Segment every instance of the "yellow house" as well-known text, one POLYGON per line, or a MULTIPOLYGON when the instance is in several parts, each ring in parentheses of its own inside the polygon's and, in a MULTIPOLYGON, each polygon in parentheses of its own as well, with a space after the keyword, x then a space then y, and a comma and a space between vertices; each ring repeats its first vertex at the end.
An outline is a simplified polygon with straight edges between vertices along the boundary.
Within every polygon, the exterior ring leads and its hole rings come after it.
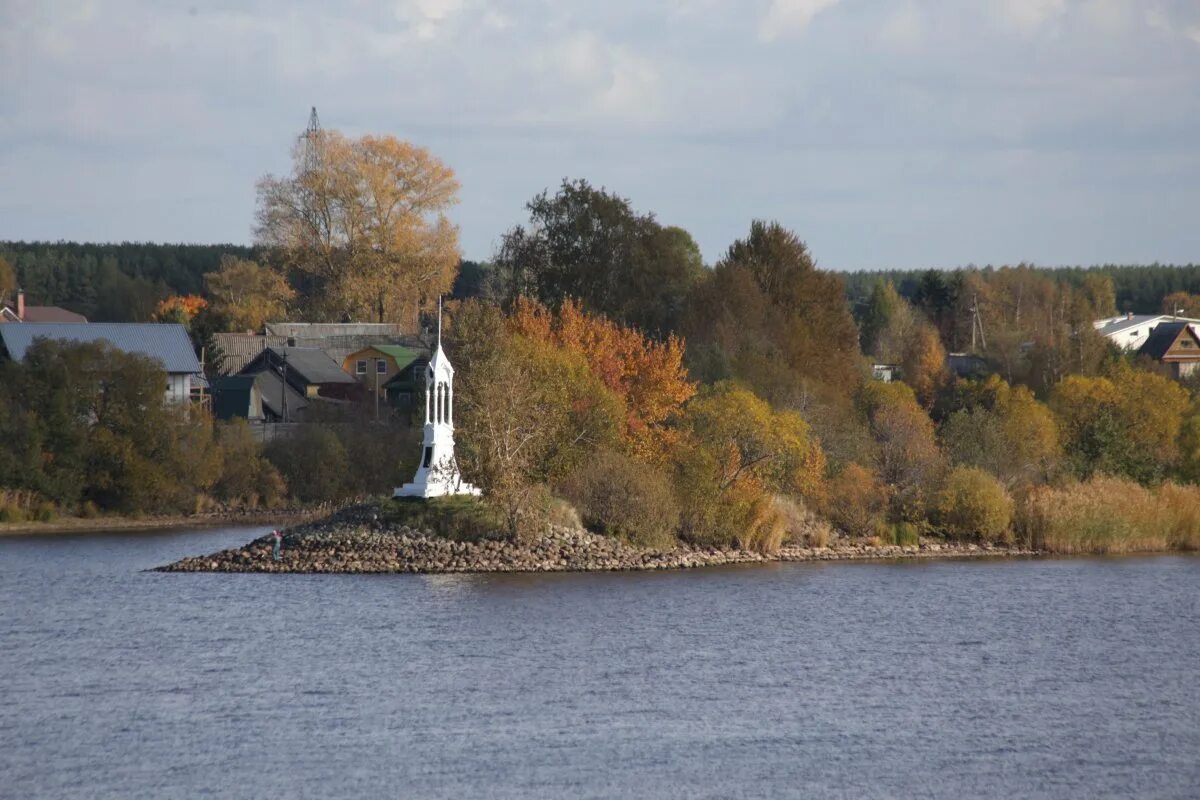
POLYGON ((397 345, 374 345, 354 352, 346 356, 342 364, 342 369, 360 381, 368 394, 374 392, 394 406, 412 406, 414 394, 424 386, 424 370, 428 363, 428 358, 417 350, 397 345))

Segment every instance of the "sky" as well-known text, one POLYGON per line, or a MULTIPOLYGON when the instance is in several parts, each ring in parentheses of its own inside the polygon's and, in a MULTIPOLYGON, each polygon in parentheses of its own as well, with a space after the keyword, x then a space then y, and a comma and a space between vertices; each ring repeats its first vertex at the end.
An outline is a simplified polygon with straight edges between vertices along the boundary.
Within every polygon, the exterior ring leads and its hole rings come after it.
POLYGON ((392 133, 426 147, 458 172, 462 201, 451 211, 466 259, 488 259, 505 230, 526 220, 525 202, 565 178, 584 178, 630 199, 635 208, 690 231, 711 263, 758 218, 778 220, 807 241, 819 264, 830 269, 918 268, 1031 262, 1043 265, 1200 262, 1200 1, 1184 0, 609 0, 603 2, 446 0, 217 2, 0 0, 0 239, 251 243, 257 178, 290 168, 290 149, 315 105, 323 125, 350 135, 392 133))

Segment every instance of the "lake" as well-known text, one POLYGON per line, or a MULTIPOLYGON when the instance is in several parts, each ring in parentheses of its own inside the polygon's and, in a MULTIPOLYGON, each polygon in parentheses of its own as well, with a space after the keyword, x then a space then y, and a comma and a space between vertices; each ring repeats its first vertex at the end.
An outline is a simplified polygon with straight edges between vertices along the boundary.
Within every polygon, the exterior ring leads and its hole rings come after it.
POLYGON ((142 569, 243 543, 266 529, 228 529, 0 538, 0 797, 448 797, 697 797, 1195 798, 1200 789, 1200 558, 1188 556, 884 563, 785 564, 666 573, 453 576, 354 576, 148 573, 142 569))

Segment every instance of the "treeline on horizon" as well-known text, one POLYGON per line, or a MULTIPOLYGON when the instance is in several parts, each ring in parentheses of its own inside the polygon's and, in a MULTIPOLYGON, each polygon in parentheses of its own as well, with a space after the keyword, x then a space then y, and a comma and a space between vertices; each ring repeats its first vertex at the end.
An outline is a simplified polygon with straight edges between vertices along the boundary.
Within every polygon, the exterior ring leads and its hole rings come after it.
MULTIPOLYGON (((253 245, 130 242, 105 243, 30 241, 0 241, 0 255, 14 268, 16 281, 30 304, 60 306, 96 321, 134 322, 151 320, 160 301, 175 295, 203 295, 205 275, 217 271, 223 255, 258 262, 267 258, 267 248, 253 245)), ((1027 264, 1057 282, 1080 284, 1088 275, 1101 275, 1112 280, 1118 313, 1159 313, 1165 296, 1179 292, 1200 295, 1200 264, 1173 265, 1156 263, 1147 265, 1106 265, 1062 267, 1037 267, 1027 264)), ((901 296, 911 302, 919 300, 934 276, 951 288, 970 272, 991 273, 1000 268, 967 266, 951 269, 864 270, 838 272, 855 317, 861 317, 873 287, 880 282, 893 282, 901 296)), ((451 293, 457 299, 479 295, 483 281, 494 267, 493 263, 463 260, 451 293)))

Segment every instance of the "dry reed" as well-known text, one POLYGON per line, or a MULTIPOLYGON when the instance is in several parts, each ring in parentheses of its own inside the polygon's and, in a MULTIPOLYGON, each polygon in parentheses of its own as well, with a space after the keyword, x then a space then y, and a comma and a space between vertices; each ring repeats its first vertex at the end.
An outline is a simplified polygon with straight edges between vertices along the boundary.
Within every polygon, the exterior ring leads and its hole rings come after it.
POLYGON ((1200 487, 1166 483, 1156 488, 1148 488, 1124 479, 1100 476, 1089 481, 1056 488, 1042 487, 1030 491, 1021 507, 1018 524, 1025 541, 1035 548, 1054 553, 1120 553, 1200 549, 1200 487))

